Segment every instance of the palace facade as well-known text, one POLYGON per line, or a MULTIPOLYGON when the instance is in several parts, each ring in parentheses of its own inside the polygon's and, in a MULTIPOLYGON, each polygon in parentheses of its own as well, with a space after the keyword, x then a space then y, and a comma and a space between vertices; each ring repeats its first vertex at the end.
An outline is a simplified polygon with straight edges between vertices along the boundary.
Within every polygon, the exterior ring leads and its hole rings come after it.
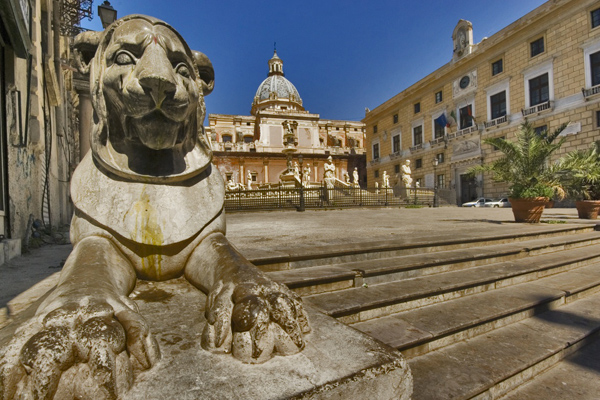
POLYGON ((592 0, 554 0, 549 1, 495 34, 473 44, 473 25, 468 21, 460 20, 452 33, 453 54, 450 62, 366 114, 367 179, 370 186, 377 182, 381 185, 384 170, 392 177, 392 185, 400 180, 400 165, 410 159, 414 182, 422 187, 437 187, 451 192, 458 205, 481 196, 498 197, 507 195, 507 185, 493 182, 489 173, 471 177, 465 172, 473 166, 490 163, 502 154, 482 141, 489 137, 503 137, 510 140, 526 119, 538 130, 552 130, 568 122, 567 129, 562 133, 568 137, 557 157, 576 149, 585 149, 594 141, 600 139, 600 3, 592 0))
POLYGON ((336 179, 345 180, 357 167, 362 184, 366 184, 365 151, 364 143, 365 125, 360 121, 324 120, 318 115, 305 110, 302 100, 297 89, 283 74, 283 62, 276 52, 268 62, 269 70, 268 76, 259 86, 252 103, 251 116, 235 115, 209 114, 207 131, 211 139, 214 156, 213 162, 227 180, 255 188, 279 184, 280 176, 287 168, 286 157, 283 153, 285 127, 292 126, 297 140, 296 151, 293 156, 294 161, 298 162, 298 155, 302 154, 304 174, 309 176, 310 182, 322 182, 325 164, 330 155, 336 167, 336 179))

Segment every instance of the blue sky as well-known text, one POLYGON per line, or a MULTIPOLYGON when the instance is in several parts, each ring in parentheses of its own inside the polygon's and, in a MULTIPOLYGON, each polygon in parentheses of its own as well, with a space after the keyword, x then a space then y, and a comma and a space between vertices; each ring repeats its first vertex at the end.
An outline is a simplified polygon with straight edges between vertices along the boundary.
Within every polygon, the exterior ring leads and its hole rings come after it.
MULTIPOLYGON (((215 67, 216 81, 214 92, 206 99, 208 113, 249 115, 252 101, 259 84, 266 78, 268 70, 267 62, 273 53, 273 46, 276 41, 278 55, 283 59, 285 76, 297 87, 307 111, 320 114, 323 119, 361 120, 365 107, 374 108, 448 62, 452 56, 452 32, 460 18, 472 21, 475 42, 492 35, 542 4, 543 0, 473 0, 451 1, 445 0, 423 1, 385 0, 310 0, 294 1, 254 0, 184 1, 152 0, 112 0, 111 5, 118 10, 119 17, 134 13, 151 15, 166 21, 181 33, 192 49, 201 51, 208 55, 215 67)), ((83 20, 82 27, 101 30, 97 7, 103 1, 95 0, 93 21, 83 20)))

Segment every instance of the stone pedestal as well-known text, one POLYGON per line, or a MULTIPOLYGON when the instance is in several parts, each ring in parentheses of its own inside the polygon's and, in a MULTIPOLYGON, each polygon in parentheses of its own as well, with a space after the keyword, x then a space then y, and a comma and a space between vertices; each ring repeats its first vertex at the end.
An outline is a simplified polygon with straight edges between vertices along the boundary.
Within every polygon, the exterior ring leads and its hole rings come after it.
MULTIPOLYGON (((137 375, 134 385, 122 400, 173 399, 183 400, 200 399, 233 399, 256 400, 285 399, 350 399, 409 400, 412 392, 412 377, 407 363, 399 352, 366 335, 308 307, 312 331, 306 338, 306 348, 298 354, 285 357, 277 356, 263 364, 251 365, 241 363, 230 355, 214 354, 201 349, 200 338, 205 321, 203 309, 207 297, 182 278, 165 282, 140 281, 131 296, 139 306, 141 314, 145 316, 160 347, 162 358, 153 368, 137 375)), ((6 345, 20 324, 31 317, 42 299, 41 298, 0 331, 0 347, 6 345)))
POLYGON ((277 356, 264 364, 248 365, 235 360, 231 355, 212 354, 203 350, 200 345, 200 337, 204 323, 204 308, 205 296, 184 280, 180 279, 162 283, 140 282, 132 296, 138 304, 141 312, 147 319, 161 349, 162 358, 158 365, 136 377, 136 383, 125 399, 145 400, 149 398, 204 399, 353 399, 409 399, 412 391, 412 377, 405 361, 400 353, 367 336, 331 318, 313 310, 308 310, 313 331, 308 335, 306 348, 297 355, 285 357, 277 356))

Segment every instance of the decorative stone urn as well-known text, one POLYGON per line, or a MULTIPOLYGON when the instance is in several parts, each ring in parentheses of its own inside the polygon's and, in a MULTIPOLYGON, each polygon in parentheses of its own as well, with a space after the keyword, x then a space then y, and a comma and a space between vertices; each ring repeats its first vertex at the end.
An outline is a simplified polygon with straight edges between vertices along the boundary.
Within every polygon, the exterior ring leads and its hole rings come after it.
POLYGON ((539 223, 544 209, 549 200, 547 197, 537 197, 533 198, 508 198, 511 204, 514 217, 516 222, 535 223, 539 223))
POLYGON ((575 203, 579 218, 582 219, 597 219, 600 208, 600 200, 585 200, 581 201, 576 201, 575 203))

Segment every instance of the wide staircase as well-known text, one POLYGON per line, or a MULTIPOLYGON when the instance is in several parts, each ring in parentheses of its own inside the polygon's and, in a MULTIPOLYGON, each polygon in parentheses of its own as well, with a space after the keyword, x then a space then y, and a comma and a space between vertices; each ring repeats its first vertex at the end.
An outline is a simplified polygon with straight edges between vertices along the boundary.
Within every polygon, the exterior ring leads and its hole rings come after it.
POLYGON ((600 398, 600 234, 593 225, 569 224, 532 229, 525 224, 522 233, 494 235, 494 231, 474 237, 465 231, 464 237, 431 236, 396 242, 363 243, 344 246, 322 246, 298 250, 285 256, 257 256, 252 259, 274 279, 285 283, 304 298, 305 303, 400 350, 409 361, 414 380, 413 399, 557 399, 600 398), (586 390, 591 393, 589 398, 582 395, 586 390))

